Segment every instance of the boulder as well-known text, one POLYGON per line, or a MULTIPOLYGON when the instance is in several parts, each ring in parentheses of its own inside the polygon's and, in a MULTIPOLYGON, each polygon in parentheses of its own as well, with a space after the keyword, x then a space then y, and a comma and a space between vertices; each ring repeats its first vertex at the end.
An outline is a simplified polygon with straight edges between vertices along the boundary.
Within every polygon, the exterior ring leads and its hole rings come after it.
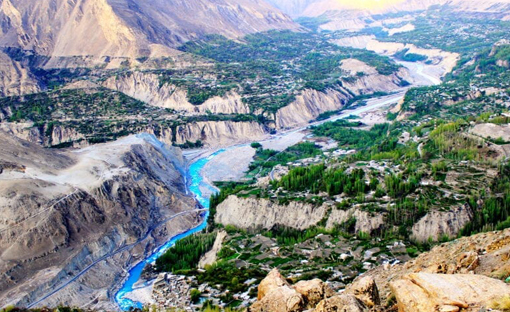
POLYGON ((488 307, 492 301, 505 296, 510 296, 510 286, 501 281, 480 275, 470 274, 460 274, 450 275, 423 273, 414 273, 403 277, 402 279, 390 283, 391 289, 396 298, 398 306, 400 312, 429 311, 462 311, 478 311, 482 308, 488 307))
POLYGON ((295 290, 302 295, 305 301, 306 307, 310 309, 315 307, 321 300, 334 296, 336 293, 330 286, 319 279, 315 279, 308 281, 301 281, 294 285, 295 290))
POLYGON ((290 285, 275 267, 263 280, 262 280, 258 287, 258 293, 257 300, 260 300, 259 301, 265 297, 265 295, 278 288, 284 286, 290 286, 290 285))
POLYGON ((350 290, 355 297, 361 301, 368 307, 373 307, 381 304, 381 302, 378 289, 374 278, 369 276, 366 276, 354 282, 350 290))
POLYGON ((317 306, 313 312, 362 312, 367 310, 363 303, 358 300, 355 296, 351 295, 340 295, 336 296, 322 300, 317 306))
POLYGON ((294 289, 287 285, 286 285, 273 289, 264 295, 262 299, 254 303, 248 310, 248 312, 299 312, 303 310, 304 304, 304 300, 301 294, 294 289))

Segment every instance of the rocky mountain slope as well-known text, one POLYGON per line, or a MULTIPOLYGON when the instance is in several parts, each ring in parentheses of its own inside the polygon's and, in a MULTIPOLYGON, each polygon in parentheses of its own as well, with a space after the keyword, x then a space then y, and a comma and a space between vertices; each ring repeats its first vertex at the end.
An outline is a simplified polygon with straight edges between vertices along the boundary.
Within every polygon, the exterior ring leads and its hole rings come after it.
POLYGON ((296 25, 287 16, 261 0, 253 1, 236 1, 224 0, 218 1, 202 0, 191 2, 180 0, 165 1, 160 0, 149 3, 144 1, 106 0, 55 1, 45 0, 36 3, 18 0, 2 0, 0 7, 0 20, 3 26, 0 33, 0 46, 33 50, 42 55, 53 56, 129 56, 172 55, 172 49, 187 41, 209 34, 220 34, 232 39, 250 33, 276 29, 295 29, 296 25))
POLYGON ((510 286, 504 282, 510 273, 508 262, 510 246, 510 230, 495 232, 476 235, 439 246, 413 260, 403 264, 381 266, 360 276, 342 293, 337 293, 327 284, 318 279, 299 282, 293 285, 276 270, 271 271, 258 287, 258 300, 247 311, 312 311, 316 312, 337 311, 400 311, 404 312, 419 311, 477 311, 488 309, 495 311, 505 311, 509 308, 510 286))
POLYGON ((169 148, 149 135, 131 136, 113 143, 95 146, 80 150, 61 152, 45 149, 2 133, 0 140, 0 209, 2 217, 0 221, 0 271, 3 277, 0 283, 0 306, 11 304, 23 306, 57 305, 61 303, 66 305, 115 310, 109 298, 114 294, 114 287, 125 274, 125 270, 151 250, 172 236, 196 225, 200 220, 194 200, 185 194, 186 189, 182 175, 183 170, 182 158, 177 150, 169 148))
POLYGON ((2 52, 0 52, 0 97, 4 97, 29 93, 34 93, 40 91, 42 87, 34 74, 22 64, 16 61, 12 60, 9 56, 2 52))

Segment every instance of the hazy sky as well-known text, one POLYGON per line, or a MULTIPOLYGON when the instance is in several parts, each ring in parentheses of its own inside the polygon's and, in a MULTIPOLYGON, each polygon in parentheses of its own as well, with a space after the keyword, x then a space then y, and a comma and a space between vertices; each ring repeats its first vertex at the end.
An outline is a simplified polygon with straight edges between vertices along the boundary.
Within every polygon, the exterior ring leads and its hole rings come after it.
POLYGON ((400 3, 406 1, 404 0, 335 0, 344 6, 356 9, 378 9, 383 8, 387 6, 400 3))

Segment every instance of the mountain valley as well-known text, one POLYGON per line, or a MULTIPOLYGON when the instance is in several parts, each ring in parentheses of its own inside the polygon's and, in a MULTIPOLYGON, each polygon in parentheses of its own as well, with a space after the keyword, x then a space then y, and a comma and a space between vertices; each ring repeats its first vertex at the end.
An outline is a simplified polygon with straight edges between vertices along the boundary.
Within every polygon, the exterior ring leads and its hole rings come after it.
POLYGON ((146 2, 137 0, 44 0, 38 1, 0 0, 0 311, 370 311, 510 311, 509 229, 510 225, 510 36, 510 3, 506 0, 468 1, 431 1, 255 0, 171 0, 146 2))

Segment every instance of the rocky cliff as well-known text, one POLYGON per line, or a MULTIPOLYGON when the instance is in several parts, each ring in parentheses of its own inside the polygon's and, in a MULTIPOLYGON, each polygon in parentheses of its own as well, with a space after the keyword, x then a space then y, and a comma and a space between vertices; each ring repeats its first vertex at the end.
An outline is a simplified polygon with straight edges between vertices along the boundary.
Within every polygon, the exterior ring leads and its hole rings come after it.
POLYGON ((222 97, 217 96, 209 99, 200 105, 194 105, 188 102, 187 90, 168 84, 161 85, 158 75, 140 72, 136 72, 107 79, 103 85, 107 88, 122 92, 132 97, 154 106, 168 108, 185 113, 204 114, 210 113, 217 114, 250 114, 249 106, 242 102, 241 96, 235 92, 229 93, 222 97))
POLYGON ((30 70, 18 62, 12 60, 9 56, 2 52, 0 52, 0 97, 4 97, 38 92, 43 88, 36 78, 30 71, 30 70))
POLYGON ((0 306, 11 304, 22 306, 54 306, 61 304, 86 308, 116 310, 110 299, 114 292, 114 288, 125 275, 125 270, 168 238, 196 225, 200 218, 193 199, 185 195, 185 187, 182 175, 182 159, 178 151, 167 147, 149 135, 131 136, 113 143, 98 145, 70 152, 61 152, 45 149, 2 133, 0 137, 0 159, 16 166, 5 166, 0 175, 0 271, 3 277, 0 283, 0 306))
POLYGON ((379 74, 376 69, 357 59, 347 59, 342 61, 341 68, 352 77, 357 79, 342 81, 343 87, 338 90, 329 89, 323 92, 311 89, 306 89, 301 92, 291 104, 278 110, 275 116, 275 122, 278 129, 286 129, 306 125, 311 121, 315 120, 320 114, 330 111, 336 111, 342 109, 355 96, 369 94, 376 92, 391 92, 400 89, 404 81, 409 78, 409 72, 404 68, 393 74, 388 76, 379 74), (359 73, 359 77, 355 75, 359 73))
POLYGON ((262 125, 256 122, 214 121, 210 121, 206 122, 196 122, 177 127, 176 134, 176 144, 183 144, 187 142, 192 142, 201 141, 210 146, 216 146, 216 147, 256 141, 263 139, 268 135, 266 128, 262 125))
POLYGON ((245 199, 234 196, 230 196, 216 208, 215 223, 226 225, 233 225, 239 228, 252 230, 263 229, 270 229, 276 226, 290 227, 303 230, 317 224, 326 216, 327 210, 327 206, 315 207, 308 204, 296 202, 292 202, 287 205, 279 205, 268 200, 262 199, 247 198, 245 199))
POLYGON ((277 203, 266 199, 246 198, 242 198, 235 196, 230 196, 216 208, 215 223, 226 225, 233 225, 238 228, 250 230, 256 230, 261 229, 268 230, 278 226, 294 228, 295 229, 304 230, 319 224, 321 221, 326 220, 326 228, 331 229, 338 225, 348 222, 350 219, 355 218, 355 230, 370 233, 381 228, 384 224, 384 215, 380 214, 374 214, 354 208, 346 211, 340 210, 325 204, 321 206, 315 206, 302 202, 292 201, 286 205, 281 205, 277 203))
POLYGON ((36 3, 19 0, 1 0, 0 5, 0 46, 16 47, 28 50, 34 50, 39 54, 51 56, 121 56, 136 57, 142 55, 172 55, 172 49, 187 41, 209 34, 221 34, 231 39, 251 33, 275 29, 293 29, 298 28, 286 15, 263 1, 199 0, 191 2, 182 0, 133 1, 123 0, 80 0, 76 1, 58 0, 41 0, 36 3))
POLYGON ((325 92, 321 92, 311 89, 307 89, 297 96, 295 101, 289 105, 279 110, 276 114, 275 118, 276 126, 281 129, 305 125, 310 121, 316 119, 322 112, 339 110, 347 103, 351 96, 347 92, 343 93, 335 90, 328 90, 325 92))
POLYGON ((420 242, 425 242, 431 239, 437 241, 445 236, 449 238, 456 237, 460 232, 473 218, 473 213, 471 208, 466 204, 448 211, 434 211, 430 212, 413 226, 411 238, 420 242))

